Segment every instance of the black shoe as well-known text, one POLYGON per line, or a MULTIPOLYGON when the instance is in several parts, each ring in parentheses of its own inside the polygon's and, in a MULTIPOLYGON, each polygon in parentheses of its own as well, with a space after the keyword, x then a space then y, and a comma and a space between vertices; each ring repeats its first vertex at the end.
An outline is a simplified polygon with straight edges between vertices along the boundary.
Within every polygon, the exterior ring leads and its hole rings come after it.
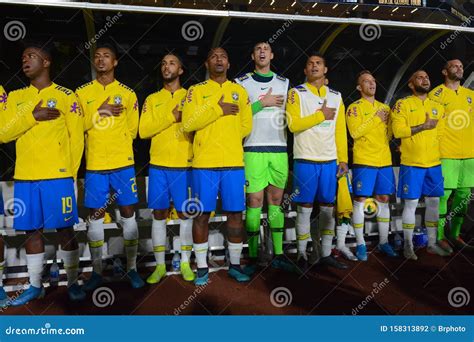
POLYGON ((338 269, 347 269, 348 267, 347 265, 343 263, 338 261, 332 256, 326 256, 328 257, 323 257, 319 260, 319 264, 326 266, 331 267, 338 269))

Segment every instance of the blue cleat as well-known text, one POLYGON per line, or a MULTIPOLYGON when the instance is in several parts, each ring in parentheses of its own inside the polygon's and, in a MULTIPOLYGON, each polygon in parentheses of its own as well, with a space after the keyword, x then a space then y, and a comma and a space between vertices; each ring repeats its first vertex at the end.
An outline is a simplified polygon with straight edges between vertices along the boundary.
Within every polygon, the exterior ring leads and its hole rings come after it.
POLYGON ((7 306, 8 302, 8 297, 4 289, 0 285, 0 308, 7 306))
POLYGON ((385 254, 390 257, 397 257, 398 255, 398 253, 394 251, 390 244, 388 243, 384 243, 386 244, 379 244, 378 248, 381 253, 385 254))
POLYGON ((76 283, 75 283, 69 287, 68 290, 68 295, 70 300, 74 302, 82 301, 86 298, 86 294, 84 290, 76 283))
POLYGON ((356 255, 359 261, 367 261, 368 258, 367 253, 367 249, 365 244, 361 244, 356 246, 356 255))
POLYGON ((230 266, 228 271, 228 275, 232 278, 236 280, 238 282, 246 282, 250 281, 250 277, 246 274, 244 273, 240 267, 241 266, 236 267, 230 266))
POLYGON ((299 273, 298 270, 297 266, 292 262, 282 255, 278 255, 272 260, 271 264, 272 268, 281 270, 292 273, 299 273))
POLYGON ((94 290, 103 284, 103 277, 97 273, 96 272, 92 272, 92 274, 88 281, 86 282, 82 288, 83 291, 89 292, 94 290))
POLYGON ((208 272, 201 276, 198 275, 195 280, 194 283, 196 286, 204 286, 208 284, 209 278, 209 274, 208 272))
POLYGON ((23 292, 15 299, 11 300, 8 304, 9 305, 15 307, 26 305, 26 304, 35 299, 39 299, 44 297, 45 295, 45 291, 44 287, 42 287, 38 288, 31 285, 30 285, 28 289, 23 292))
POLYGON ((247 265, 243 268, 243 272, 250 277, 257 271, 257 265, 256 263, 252 263, 247 265))
POLYGON ((131 270, 127 272, 127 275, 131 284, 132 288, 137 289, 142 287, 146 284, 135 269, 131 269, 131 270))

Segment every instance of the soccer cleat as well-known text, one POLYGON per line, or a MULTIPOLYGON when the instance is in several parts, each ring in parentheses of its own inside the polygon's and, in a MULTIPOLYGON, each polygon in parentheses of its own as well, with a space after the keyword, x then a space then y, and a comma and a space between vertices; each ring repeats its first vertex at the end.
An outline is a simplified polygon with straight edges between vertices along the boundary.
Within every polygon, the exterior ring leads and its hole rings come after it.
POLYGON ((198 274, 194 281, 194 284, 197 286, 204 286, 208 284, 209 280, 209 272, 206 272, 206 273, 200 276, 199 277, 199 272, 198 274))
POLYGON ((287 272, 298 273, 298 270, 294 263, 289 260, 283 255, 278 255, 272 260, 271 264, 272 268, 282 270, 287 272))
POLYGON ((83 291, 89 292, 94 290, 103 284, 103 277, 97 273, 96 272, 92 272, 92 274, 88 281, 82 286, 83 291))
POLYGON ((30 285, 28 289, 21 293, 17 298, 10 301, 8 305, 15 307, 26 305, 26 304, 35 299, 39 299, 44 297, 45 295, 45 290, 42 286, 39 288, 30 285))
POLYGON ((301 275, 305 273, 309 270, 310 267, 308 261, 305 257, 301 256, 298 256, 296 264, 296 272, 301 275))
POLYGON ((132 288, 137 289, 142 287, 146 284, 135 269, 132 269, 127 272, 127 276, 129 279, 132 288))
POLYGON ((367 253, 367 249, 365 244, 361 244, 356 246, 356 256, 359 261, 367 261, 368 258, 367 253))
POLYGON ((166 265, 164 264, 157 264, 155 269, 153 273, 147 278, 146 282, 149 284, 154 284, 159 283, 162 279, 166 277, 166 265))
POLYGON ((195 275, 190 266, 189 262, 181 262, 180 265, 180 271, 182 276, 185 281, 194 281, 195 277, 195 275))
POLYGON ((474 246, 472 246, 466 243, 462 238, 458 236, 456 239, 451 238, 450 241, 452 243, 456 250, 460 250, 463 249, 466 251, 470 251, 474 250, 474 246))
POLYGON ((68 290, 68 295, 70 300, 74 302, 82 301, 86 298, 86 294, 80 286, 76 283, 75 283, 69 287, 68 290))
POLYGON ((5 291, 1 285, 0 288, 0 308, 7 306, 8 302, 8 297, 5 291))
POLYGON ((394 251, 391 245, 387 242, 388 243, 380 244, 378 246, 379 251, 386 255, 390 257, 397 257, 398 255, 398 253, 394 251))
POLYGON ((437 244, 433 244, 435 245, 429 246, 427 248, 427 252, 431 254, 435 254, 441 256, 448 256, 451 254, 449 253, 438 245, 437 244))
POLYGON ((345 259, 352 261, 357 261, 358 259, 351 251, 348 247, 344 246, 340 248, 336 248, 336 251, 340 253, 345 259))
POLYGON ((231 265, 229 268, 228 273, 229 276, 234 279, 238 282, 246 282, 250 281, 250 277, 242 271, 242 270, 239 265, 235 267, 231 265))
POLYGON ((405 258, 411 260, 418 260, 418 258, 415 253, 413 249, 413 246, 409 245, 405 245, 403 252, 405 258))
POLYGON ((331 267, 338 269, 347 269, 348 267, 347 265, 338 261, 332 256, 330 255, 331 256, 323 257, 319 260, 319 264, 326 266, 331 267))
POLYGON ((437 244, 443 249, 447 252, 451 254, 453 253, 453 249, 447 239, 441 239, 443 240, 438 240, 437 244))
POLYGON ((251 264, 247 264, 243 269, 243 272, 250 277, 257 271, 257 267, 258 267, 257 263, 249 263, 251 264))

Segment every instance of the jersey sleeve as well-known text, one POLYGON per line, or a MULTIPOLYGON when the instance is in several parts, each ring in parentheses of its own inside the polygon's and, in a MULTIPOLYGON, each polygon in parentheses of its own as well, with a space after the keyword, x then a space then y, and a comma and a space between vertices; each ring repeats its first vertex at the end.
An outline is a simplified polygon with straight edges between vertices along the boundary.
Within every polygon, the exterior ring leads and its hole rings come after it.
POLYGON ((244 138, 248 135, 249 135, 252 129, 252 107, 247 93, 244 88, 242 88, 241 93, 239 108, 241 122, 241 126, 242 138, 244 138))
POLYGON ((348 161, 347 133, 345 115, 345 107, 341 99, 339 107, 338 112, 336 123, 335 136, 337 152, 338 162, 342 162, 347 163, 348 161))
POLYGON ((127 125, 132 139, 135 139, 137 137, 139 122, 139 109, 138 100, 135 92, 132 92, 128 100, 126 111, 127 125))
POLYGON ((91 113, 91 112, 87 110, 87 107, 84 102, 84 97, 80 91, 76 90, 76 96, 81 110, 83 121, 83 128, 85 133, 87 131, 94 127, 94 122, 93 120, 99 117, 97 112, 97 115, 96 112, 91 113))
POLYGON ((391 112, 392 129, 395 138, 406 138, 411 136, 411 128, 408 123, 407 110, 403 100, 398 100, 393 108, 391 112))
POLYGON ((208 101, 203 103, 200 99, 199 94, 199 88, 193 86, 188 90, 185 103, 183 107, 183 127, 185 132, 190 132, 202 129, 223 116, 223 111, 218 102, 220 99, 214 102, 208 101))
POLYGON ((438 110, 440 114, 440 119, 438 120, 437 127, 437 135, 440 139, 444 134, 445 132, 446 120, 446 115, 445 111, 444 106, 440 105, 438 105, 438 110))
POLYGON ((143 139, 148 139, 158 134, 169 127, 176 122, 175 117, 172 112, 174 108, 171 108, 172 101, 168 101, 165 105, 154 107, 153 108, 152 97, 148 96, 142 108, 142 111, 140 119, 139 130, 140 137, 143 139))
POLYGON ((380 124, 383 123, 380 118, 375 112, 371 117, 365 120, 358 105, 356 104, 351 104, 347 111, 346 117, 348 129, 350 134, 353 139, 357 139, 364 136, 380 124))
POLYGON ((291 89, 288 94, 287 104, 286 108, 287 114, 288 129, 293 133, 297 133, 303 131, 312 127, 326 120, 324 114, 319 110, 313 114, 305 117, 301 117, 300 108, 300 99, 298 94, 295 89, 291 89))
POLYGON ((26 105, 22 107, 21 112, 17 111, 17 96, 13 92, 10 97, 6 99, 6 105, 4 110, 0 112, 0 143, 6 143, 17 139, 28 130, 36 125, 36 120, 33 115, 33 110, 36 105, 31 101, 26 105))
POLYGON ((84 146, 84 130, 83 125, 84 125, 82 112, 77 95, 73 93, 67 96, 66 101, 67 106, 65 114, 66 122, 67 129, 69 134, 70 148, 71 154, 71 171, 75 180, 77 177, 77 173, 81 163, 84 146))

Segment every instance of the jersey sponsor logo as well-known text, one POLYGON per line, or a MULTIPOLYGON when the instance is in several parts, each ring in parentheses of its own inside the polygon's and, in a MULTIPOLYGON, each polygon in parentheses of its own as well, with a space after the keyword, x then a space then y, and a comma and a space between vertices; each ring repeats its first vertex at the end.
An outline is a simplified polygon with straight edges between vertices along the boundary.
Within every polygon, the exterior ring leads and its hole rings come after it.
POLYGON ((212 96, 213 95, 203 95, 203 99, 206 99, 212 96))
POLYGON ((189 90, 187 94, 187 102, 190 103, 191 103, 192 99, 193 90, 195 89, 192 88, 190 89, 189 90))
POLYGON ((53 98, 49 99, 47 101, 47 107, 50 108, 55 108, 57 104, 57 100, 53 98))
POLYGON ((74 217, 72 216, 68 217, 65 217, 64 220, 66 222, 72 219, 74 217))
POLYGON ((265 90, 269 88, 267 87, 261 87, 261 90, 265 90))
POLYGON ((232 98, 234 101, 238 101, 239 99, 239 94, 237 92, 233 92, 232 94, 232 98))
POLYGON ((55 89, 60 91, 66 94, 67 95, 71 95, 72 93, 72 91, 68 89, 61 86, 56 86, 55 89))
POLYGON ((95 101, 95 99, 91 99, 93 100, 89 100, 88 99, 87 104, 89 104, 95 101))
POLYGON ((410 112, 414 112, 418 109, 410 109, 410 112))
POLYGON ((276 78, 282 81, 286 81, 287 79, 285 77, 278 75, 276 75, 276 78))
POLYGON ((439 97, 443 90, 444 89, 440 88, 434 93, 434 97, 435 96, 439 97))
POLYGON ((291 89, 288 100, 291 104, 293 104, 295 103, 295 95, 296 91, 293 89, 292 91, 291 89))
POLYGON ((113 99, 113 101, 115 105, 119 105, 122 104, 122 99, 121 95, 115 95, 113 99))
POLYGON ((59 168, 59 172, 67 172, 67 169, 65 168, 61 168, 60 170, 59 168))

